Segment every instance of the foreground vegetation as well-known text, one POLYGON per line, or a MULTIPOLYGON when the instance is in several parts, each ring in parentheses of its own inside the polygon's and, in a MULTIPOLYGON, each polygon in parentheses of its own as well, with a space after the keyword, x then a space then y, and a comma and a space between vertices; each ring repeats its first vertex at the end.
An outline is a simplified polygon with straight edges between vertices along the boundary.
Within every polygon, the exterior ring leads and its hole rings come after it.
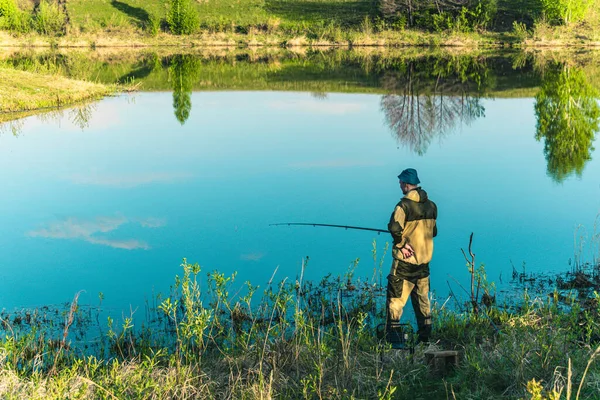
POLYGON ((598 0, 374 0, 231 0, 209 1, 177 0, 67 0, 0 0, 0 30, 16 34, 17 38, 3 37, 2 42, 17 44, 70 46, 195 45, 219 44, 234 45, 333 45, 446 45, 479 46, 600 44, 598 0))
POLYGON ((54 399, 119 398, 152 399, 181 398, 257 398, 489 399, 504 398, 547 399, 574 399, 595 398, 600 387, 600 347, 597 296, 579 298, 572 292, 556 289, 551 297, 535 298, 522 294, 515 307, 496 303, 492 287, 482 280, 481 268, 476 274, 477 291, 487 296, 471 296, 467 304, 452 298, 436 302, 434 308, 434 343, 429 346, 409 344, 407 350, 393 350, 375 334, 377 324, 382 323, 384 291, 377 278, 363 280, 354 278, 351 272, 341 278, 326 278, 320 283, 298 281, 270 284, 262 290, 247 283, 241 292, 234 279, 214 271, 202 280, 200 266, 183 261, 183 275, 177 277, 170 297, 157 299, 144 320, 134 315, 117 322, 108 317, 108 324, 100 323, 101 306, 93 308, 77 305, 77 295, 71 305, 60 313, 48 308, 1 315, 4 335, 0 345, 0 397, 5 398, 49 398, 54 399), (454 349, 459 351, 460 363, 455 369, 447 371, 432 369, 425 359, 425 352, 435 349, 454 349))

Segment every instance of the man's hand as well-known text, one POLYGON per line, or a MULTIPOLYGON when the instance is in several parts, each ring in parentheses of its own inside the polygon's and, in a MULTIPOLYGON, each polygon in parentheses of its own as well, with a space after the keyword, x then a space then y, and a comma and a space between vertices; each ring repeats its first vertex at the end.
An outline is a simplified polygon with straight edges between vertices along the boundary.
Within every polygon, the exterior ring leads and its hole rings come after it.
POLYGON ((409 245, 411 244, 406 244, 400 249, 401 251, 404 259, 406 259, 412 257, 414 254, 414 249, 409 245))

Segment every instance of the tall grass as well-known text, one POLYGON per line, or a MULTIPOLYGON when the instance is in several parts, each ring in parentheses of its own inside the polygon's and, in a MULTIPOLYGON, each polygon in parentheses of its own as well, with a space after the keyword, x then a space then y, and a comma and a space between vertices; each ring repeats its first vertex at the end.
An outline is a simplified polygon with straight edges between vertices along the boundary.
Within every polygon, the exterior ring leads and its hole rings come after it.
POLYGON ((16 0, 0 0, 0 30, 6 30, 21 33, 28 33, 31 29, 31 16, 18 7, 16 0))
POLYGON ((66 16, 57 2, 45 0, 42 0, 34 17, 33 21, 36 31, 42 34, 55 36, 64 34, 66 30, 66 16))
POLYGON ((599 307, 575 303, 567 307, 552 299, 542 300, 526 297, 513 309, 498 305, 481 307, 478 314, 449 309, 448 303, 434 303, 434 345, 414 347, 414 352, 394 350, 375 336, 375 327, 383 318, 384 292, 376 279, 356 279, 351 270, 343 277, 326 277, 320 282, 305 281, 302 275, 295 280, 273 281, 262 289, 246 282, 241 289, 235 278, 215 271, 203 276, 201 266, 183 261, 181 275, 177 277, 171 293, 149 306, 146 320, 131 315, 118 322, 109 318, 107 326, 100 322, 101 310, 71 303, 63 317, 52 309, 25 310, 19 314, 0 314, 4 338, 0 343, 0 398, 44 396, 48 398, 297 398, 363 398, 367 399, 418 398, 523 398, 540 399, 554 392, 572 393, 570 398, 590 398, 600 385, 600 369, 596 363, 598 339, 586 333, 594 328, 599 307), (436 349, 457 349, 461 355, 459 365, 441 380, 429 369, 424 352, 436 349))

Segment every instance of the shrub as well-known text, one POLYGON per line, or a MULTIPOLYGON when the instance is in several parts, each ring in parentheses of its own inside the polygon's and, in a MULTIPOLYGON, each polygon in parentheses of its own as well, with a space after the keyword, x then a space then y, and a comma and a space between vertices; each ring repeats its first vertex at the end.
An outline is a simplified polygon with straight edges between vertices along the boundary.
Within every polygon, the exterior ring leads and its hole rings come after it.
POLYGON ((493 23, 496 17, 498 10, 497 4, 497 0, 481 0, 483 1, 470 2, 469 8, 470 12, 470 22, 473 29, 482 29, 490 27, 493 23))
POLYGON ((514 34, 518 39, 523 40, 527 37, 528 33, 527 28, 525 24, 521 22, 513 21, 513 30, 512 30, 514 34))
POLYGON ((410 26, 439 31, 449 30, 466 31, 472 31, 487 28, 494 22, 497 12, 497 0, 467 0, 459 2, 443 1, 430 1, 414 2, 410 0, 379 0, 379 10, 382 18, 389 23, 405 22, 410 26))
POLYGON ((29 15, 18 8, 15 0, 0 0, 0 29, 5 29, 21 33, 25 33, 29 31, 31 27, 31 20, 29 15))
POLYGON ((13 18, 18 13, 18 8, 14 0, 0 0, 0 21, 5 23, 13 18))
POLYGON ((66 23, 66 16, 57 3, 46 0, 42 0, 40 3, 33 20, 36 31, 42 34, 49 35, 60 35, 65 33, 66 23))
POLYGON ((593 2, 593 0, 540 0, 543 14, 548 21, 553 24, 561 24, 568 25, 569 23, 582 21, 593 2))
POLYGON ((171 0, 167 18, 168 26, 172 33, 179 35, 192 34, 199 28, 200 23, 198 14, 194 7, 189 0, 171 0))

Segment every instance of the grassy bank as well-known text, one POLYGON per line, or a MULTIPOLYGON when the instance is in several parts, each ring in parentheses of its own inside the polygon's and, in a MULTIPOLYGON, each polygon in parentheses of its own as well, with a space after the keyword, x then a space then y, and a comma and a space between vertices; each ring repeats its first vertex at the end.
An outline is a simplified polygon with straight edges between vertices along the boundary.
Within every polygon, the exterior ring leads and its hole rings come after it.
POLYGON ((113 47, 126 48, 155 47, 200 47, 221 46, 238 47, 243 46, 254 47, 261 46, 284 47, 308 46, 341 47, 412 47, 447 47, 490 48, 501 49, 506 48, 541 49, 555 47, 571 47, 600 48, 600 30, 582 26, 578 28, 562 29, 546 28, 524 34, 509 32, 479 32, 467 33, 450 31, 446 32, 431 32, 416 30, 395 31, 391 30, 375 31, 360 31, 326 30, 312 35, 256 32, 247 33, 225 32, 206 32, 184 36, 179 36, 163 33, 148 35, 141 32, 124 30, 84 32, 58 37, 50 37, 33 33, 18 35, 0 32, 0 45, 7 47, 92 48, 113 47))
POLYGON ((0 68, 0 104, 0 119, 4 113, 8 119, 11 113, 56 107, 63 107, 75 103, 99 98, 113 92, 114 88, 106 85, 71 79, 59 76, 50 77, 46 75, 6 68, 0 68))
MULTIPOLYGON (((550 45, 556 45, 557 41, 548 44, 543 38, 522 42, 519 37, 510 33, 476 33, 466 34, 455 32, 427 32, 414 30, 370 32, 346 32, 338 30, 330 32, 326 31, 314 35, 271 33, 258 32, 250 33, 215 33, 207 32, 184 36, 179 36, 162 33, 153 36, 134 31, 130 32, 125 31, 107 32, 102 31, 81 33, 59 37, 50 37, 36 34, 14 35, 0 32, 0 43, 6 47, 27 47, 90 48, 115 47, 129 48, 150 47, 200 47, 221 46, 238 47, 243 46, 254 47, 261 46, 284 47, 308 46, 341 47, 369 47, 373 46, 390 47, 416 46, 420 47, 439 46, 444 47, 495 48, 518 47, 546 47, 550 45)), ((600 47, 600 36, 594 36, 592 40, 583 40, 578 37, 565 37, 558 41, 561 46, 575 46, 600 47)))
POLYGON ((487 0, 480 3, 490 4, 490 10, 477 9, 477 2, 465 2, 463 6, 445 10, 445 4, 420 2, 417 14, 408 16, 402 0, 230 0, 208 1, 172 0, 72 0, 56 5, 54 0, 42 0, 43 7, 32 0, 1 0, 7 5, 14 4, 12 15, 0 16, 0 45, 7 46, 108 47, 191 46, 300 46, 304 45, 345 46, 446 46, 491 47, 600 46, 600 19, 597 12, 598 0, 572 0, 572 3, 586 3, 586 12, 577 19, 569 19, 569 23, 551 15, 554 9, 544 10, 546 0, 487 0), (191 16, 184 34, 178 31, 178 23, 172 13, 178 3, 191 16), (386 12, 385 3, 393 2, 397 12, 386 12))
MULTIPOLYGON (((248 284, 240 291, 234 277, 212 272, 203 280, 199 265, 183 262, 183 274, 177 277, 173 293, 160 299, 146 313, 147 318, 142 324, 132 315, 118 321, 101 322, 94 316, 98 309, 79 306, 76 297, 71 306, 59 313, 47 308, 0 315, 4 334, 0 344, 0 394, 1 398, 146 399, 236 398, 245 399, 292 398, 315 399, 550 399, 581 399, 596 398, 600 384, 598 301, 592 297, 578 299, 575 292, 556 289, 550 297, 535 298, 522 291, 516 304, 480 303, 476 314, 471 303, 457 298, 440 299, 434 303, 434 342, 429 345, 408 345, 407 350, 394 350, 376 335, 376 325, 382 322, 384 289, 371 279, 357 279, 351 274, 318 282, 284 282, 260 288, 248 284), (426 352, 441 349, 459 351, 459 366, 449 370, 437 369, 426 361, 426 352)), ((482 293, 490 288, 482 281, 482 293)))

